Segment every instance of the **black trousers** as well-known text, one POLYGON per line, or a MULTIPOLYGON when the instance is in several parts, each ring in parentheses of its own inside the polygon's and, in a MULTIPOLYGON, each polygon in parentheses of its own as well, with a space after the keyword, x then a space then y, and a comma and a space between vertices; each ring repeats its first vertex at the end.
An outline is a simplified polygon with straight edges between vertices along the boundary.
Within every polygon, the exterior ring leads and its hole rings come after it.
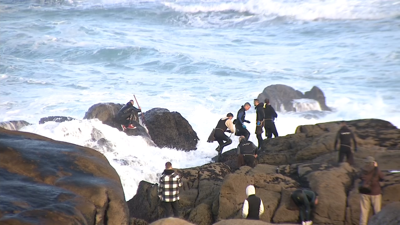
POLYGON ((265 134, 267 138, 272 138, 272 133, 276 139, 277 136, 278 138, 278 133, 276 127, 275 128, 275 123, 271 120, 265 120, 264 123, 264 127, 266 132, 265 134))
POLYGON ((132 124, 132 121, 140 122, 138 120, 138 115, 134 113, 131 113, 128 117, 124 118, 124 117, 119 118, 118 121, 121 124, 125 126, 130 126, 128 125, 132 124))
POLYGON ((219 152, 222 152, 223 148, 231 144, 232 142, 232 140, 226 135, 225 134, 222 130, 216 129, 214 136, 216 140, 219 144, 219 152))
POLYGON ((311 221, 311 207, 309 203, 307 204, 305 203, 303 199, 306 198, 307 198, 301 190, 297 190, 292 193, 291 197, 293 201, 299 209, 300 218, 301 222, 307 221, 311 221))
POLYGON ((173 215, 175 217, 179 218, 179 201, 171 202, 166 202, 162 201, 161 204, 165 211, 164 218, 165 218, 169 217, 173 215))
POLYGON ((255 159, 254 155, 243 155, 244 164, 248 166, 253 167, 255 166, 255 159))
POLYGON ((338 162, 340 163, 344 161, 344 157, 348 158, 347 159, 347 162, 351 165, 355 164, 354 163, 354 159, 353 154, 351 150, 351 147, 349 146, 345 146, 341 145, 339 151, 339 157, 338 162))
POLYGON ((236 126, 236 136, 244 136, 246 139, 247 141, 250 135, 250 132, 245 128, 244 128, 240 125, 241 126, 236 126))

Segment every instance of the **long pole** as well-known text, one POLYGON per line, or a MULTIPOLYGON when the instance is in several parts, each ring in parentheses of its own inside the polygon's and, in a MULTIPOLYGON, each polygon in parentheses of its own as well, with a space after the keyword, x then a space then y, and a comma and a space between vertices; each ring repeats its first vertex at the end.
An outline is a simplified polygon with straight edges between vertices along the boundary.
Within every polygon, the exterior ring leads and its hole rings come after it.
MULTIPOLYGON (((143 112, 141 112, 142 120, 144 125, 145 125, 145 121, 144 117, 143 112)), ((133 95, 136 102, 139 108, 140 110, 141 108, 137 100, 135 95, 133 95)))

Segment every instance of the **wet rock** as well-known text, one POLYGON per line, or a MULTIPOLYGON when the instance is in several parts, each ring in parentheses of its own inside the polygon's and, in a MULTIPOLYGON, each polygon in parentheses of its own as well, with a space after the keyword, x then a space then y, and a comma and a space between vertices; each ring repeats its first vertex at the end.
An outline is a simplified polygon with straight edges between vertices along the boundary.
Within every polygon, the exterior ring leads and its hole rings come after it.
POLYGON ((0 129, 0 194, 1 202, 0 213, 0 224, 36 224, 40 225, 65 224, 128 224, 129 220, 128 210, 119 176, 103 155, 95 150, 72 144, 57 141, 34 134, 23 132, 0 129))
POLYGON ((23 127, 30 125, 31 124, 23 120, 19 120, 17 121, 12 121, 0 122, 0 128, 2 128, 10 130, 19 130, 23 127))
POLYGON ((75 120, 75 118, 63 116, 51 116, 42 118, 39 120, 39 124, 43 124, 47 122, 56 122, 60 123, 62 122, 75 120))
POLYGON ((176 148, 177 150, 181 150, 188 151, 197 149, 196 145, 197 145, 199 139, 196 133, 192 127, 189 123, 180 113, 176 112, 170 112, 169 110, 161 108, 153 108, 145 113, 145 119, 147 128, 152 139, 157 146, 161 148, 165 147, 172 148, 176 148))

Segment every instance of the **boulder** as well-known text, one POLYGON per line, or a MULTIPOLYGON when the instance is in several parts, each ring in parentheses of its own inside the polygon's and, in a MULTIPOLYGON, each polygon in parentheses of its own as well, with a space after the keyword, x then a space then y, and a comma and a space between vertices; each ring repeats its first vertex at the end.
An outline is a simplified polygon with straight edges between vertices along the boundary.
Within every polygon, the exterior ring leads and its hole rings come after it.
POLYGON ((296 90, 289 86, 280 84, 272 85, 265 88, 258 96, 259 101, 262 102, 267 98, 270 100, 271 105, 275 110, 280 111, 295 111, 294 105, 294 100, 305 98, 316 100, 319 104, 321 109, 329 111, 330 109, 326 104, 324 93, 323 94, 322 90, 315 86, 309 91, 304 94, 300 91, 296 90))
POLYGON ((394 202, 382 208, 382 210, 377 214, 372 217, 369 222, 368 225, 383 225, 381 224, 391 225, 400 224, 400 202, 394 202))
POLYGON ((19 120, 17 121, 10 121, 0 122, 0 128, 2 128, 10 130, 20 130, 22 127, 30 125, 31 124, 23 120, 19 120))
POLYGON ((103 155, 93 149, 54 140, 34 134, 0 129, 0 197, 1 201, 0 212, 0 224, 39 224, 43 225, 54 224, 129 224, 129 214, 119 176, 103 155))
MULTIPOLYGON (((272 225, 271 223, 260 221, 255 220, 237 219, 230 219, 228 220, 222 220, 214 224, 215 225, 272 225)), ((279 224, 282 225, 291 225, 289 224, 279 224)))
POLYGON ((39 122, 39 124, 43 124, 47 122, 56 122, 60 123, 62 122, 75 120, 75 119, 71 117, 61 116, 48 116, 50 117, 45 117, 40 119, 39 122))
POLYGON ((153 108, 145 113, 145 119, 147 128, 152 139, 157 146, 161 148, 165 147, 172 148, 176 148, 177 150, 181 150, 188 151, 197 149, 196 145, 197 145, 199 139, 196 133, 192 127, 189 123, 180 113, 176 112, 171 112, 167 109, 159 108, 153 108))
POLYGON ((149 224, 145 221, 140 219, 134 218, 130 218, 130 220, 129 225, 147 225, 149 224))
MULTIPOLYGON (((124 106, 124 104, 106 103, 99 103, 90 107, 86 113, 83 119, 93 119, 97 118, 105 124, 118 129, 118 130, 122 131, 121 124, 116 121, 115 117, 120 109, 124 106)), ((151 138, 150 137, 148 133, 146 129, 139 123, 135 121, 133 121, 133 125, 136 126, 136 129, 128 129, 124 132, 130 136, 143 136, 146 140, 151 138)))
POLYGON ((195 225, 187 221, 177 218, 164 218, 166 219, 161 219, 154 222, 149 225, 195 225))

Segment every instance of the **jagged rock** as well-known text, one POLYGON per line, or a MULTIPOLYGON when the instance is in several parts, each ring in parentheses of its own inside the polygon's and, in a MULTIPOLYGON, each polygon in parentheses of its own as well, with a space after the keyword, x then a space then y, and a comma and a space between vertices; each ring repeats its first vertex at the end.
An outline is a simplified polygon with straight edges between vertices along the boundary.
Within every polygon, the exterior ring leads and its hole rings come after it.
POLYGON ((22 127, 30 125, 31 124, 23 120, 19 120, 17 121, 12 121, 0 122, 0 128, 2 128, 10 130, 20 130, 22 127))
POLYGON ((0 214, 0 224, 38 224, 42 225, 61 224, 128 224, 129 220, 128 210, 119 176, 103 155, 95 150, 72 144, 57 141, 34 134, 23 132, 0 129, 0 197, 1 201, 0 214))
POLYGON ((39 124, 43 124, 47 122, 56 122, 60 123, 62 122, 75 120, 75 119, 71 117, 61 116, 48 116, 50 117, 45 117, 40 119, 39 122, 39 124))
MULTIPOLYGON (((210 216, 213 202, 218 198, 218 191, 223 179, 230 171, 229 167, 220 163, 214 163, 192 168, 184 169, 177 169, 177 172, 181 175, 183 184, 180 194, 180 200, 181 216, 190 217, 190 221, 196 224, 211 224, 213 221, 210 216)), ((164 214, 163 209, 160 205, 157 189, 158 189, 158 185, 142 181, 140 181, 137 193, 128 203, 129 210, 132 217, 139 218, 151 222, 161 218, 164 214)))
POLYGON ((369 222, 368 225, 384 225, 382 224, 389 225, 393 225, 400 224, 400 202, 394 202, 386 206, 377 214, 372 217, 369 222))
POLYGON ((271 105, 275 110, 280 111, 295 111, 295 108, 293 106, 293 100, 307 98, 316 100, 319 104, 322 110, 331 110, 326 104, 325 97, 321 89, 315 86, 309 91, 304 94, 300 91, 296 90, 289 86, 280 84, 272 85, 265 88, 262 93, 258 94, 258 98, 262 103, 267 97, 270 101, 271 105))
MULTIPOLYGON (((122 131, 121 124, 116 121, 115 117, 120 109, 124 106, 124 104, 106 103, 99 103, 90 107, 86 113, 83 119, 92 119, 96 118, 103 122, 105 124, 118 129, 118 130, 122 131)), ((150 139, 150 137, 147 132, 145 128, 139 123, 135 121, 133 121, 133 125, 136 126, 136 129, 128 129, 124 132, 128 135, 133 136, 141 136, 145 138, 146 139, 150 139)))
POLYGON ((147 225, 149 224, 145 221, 140 219, 134 218, 130 218, 130 220, 129 225, 147 225))
POLYGON ((154 222, 149 225, 195 225, 187 221, 177 218, 164 218, 166 219, 161 219, 154 222))
POLYGON ((197 145, 199 139, 196 133, 188 122, 180 113, 176 112, 170 112, 169 110, 160 108, 154 108, 144 113, 145 117, 146 125, 149 131, 150 136, 156 145, 161 148, 165 147, 188 151, 197 149, 196 145, 197 145))

